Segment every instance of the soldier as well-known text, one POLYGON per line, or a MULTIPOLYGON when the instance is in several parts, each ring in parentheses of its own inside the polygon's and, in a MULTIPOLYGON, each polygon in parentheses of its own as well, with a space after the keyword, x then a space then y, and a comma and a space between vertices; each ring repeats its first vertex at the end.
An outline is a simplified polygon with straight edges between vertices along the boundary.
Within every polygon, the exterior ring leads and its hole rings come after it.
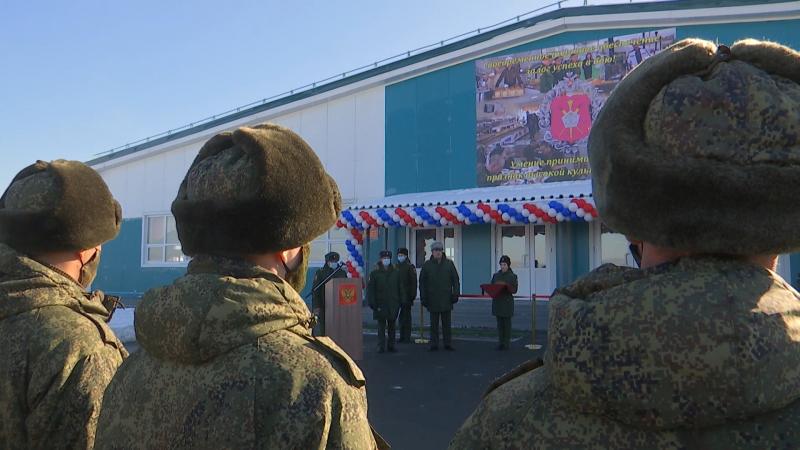
POLYGON ((339 448, 372 449, 377 447, 367 419, 365 380, 357 365, 329 338, 311 336, 312 315, 298 292, 304 287, 310 242, 333 226, 341 207, 340 191, 311 148, 295 133, 278 125, 264 124, 215 135, 203 146, 188 171, 171 206, 183 252, 192 257, 185 275, 168 286, 147 291, 136 311, 136 335, 141 348, 123 365, 107 391, 98 427, 97 448, 173 448, 339 448))
POLYGON ((516 275, 510 267, 511 261, 509 256, 503 255, 499 260, 500 270, 493 275, 491 282, 493 284, 502 284, 507 285, 507 289, 497 297, 492 299, 492 314, 496 317, 498 330, 498 350, 508 350, 510 347, 511 325, 511 319, 514 313, 514 295, 518 289, 518 281, 516 275))
POLYGON ((388 352, 396 352, 395 345, 395 326, 401 300, 406 297, 404 286, 400 279, 400 273, 391 263, 392 252, 384 249, 380 254, 380 259, 375 268, 370 274, 368 285, 368 303, 373 312, 373 317, 378 323, 378 353, 384 353, 388 348, 388 352), (388 333, 388 344, 387 341, 387 331, 388 333))
POLYGON ((441 242, 437 241, 431 245, 432 257, 423 264, 419 280, 421 302, 429 310, 431 323, 431 342, 430 351, 437 351, 439 342, 439 326, 441 322, 445 350, 453 351, 451 340, 451 312, 453 308, 453 304, 457 302, 460 291, 460 283, 459 276, 453 262, 446 257, 443 252, 443 246, 441 242))
POLYGON ((395 267, 398 270, 400 282, 403 286, 405 294, 401 300, 399 321, 400 323, 400 338, 397 342, 406 343, 411 343, 412 315, 412 307, 417 294, 417 275, 415 267, 408 258, 408 249, 404 248, 398 248, 397 253, 397 263, 395 267))
POLYGON ((116 370, 128 354, 107 323, 117 302, 99 291, 86 292, 95 277, 100 259, 101 245, 119 234, 122 211, 99 174, 89 167, 77 161, 56 160, 51 162, 38 161, 19 172, 0 199, 0 338, 4 344, 0 348, 0 449, 91 449, 94 444, 96 427, 104 392, 116 370))
POLYGON ((312 284, 312 303, 313 311, 317 319, 318 336, 326 336, 325 323, 325 287, 326 281, 335 278, 346 278, 347 276, 340 263, 340 255, 336 252, 330 252, 325 255, 325 266, 318 269, 315 273, 312 284))
POLYGON ((594 195, 601 217, 611 228, 627 235, 641 261, 641 270, 605 264, 570 285, 557 289, 550 301, 548 344, 543 367, 531 370, 535 363, 516 371, 487 396, 455 436, 450 448, 696 448, 700 449, 763 448, 799 448, 800 439, 800 295, 774 271, 778 254, 800 249, 800 212, 795 203, 800 191, 800 142, 796 136, 800 119, 800 53, 774 43, 746 40, 729 47, 689 38, 642 62, 612 92, 592 129, 588 144, 594 195))

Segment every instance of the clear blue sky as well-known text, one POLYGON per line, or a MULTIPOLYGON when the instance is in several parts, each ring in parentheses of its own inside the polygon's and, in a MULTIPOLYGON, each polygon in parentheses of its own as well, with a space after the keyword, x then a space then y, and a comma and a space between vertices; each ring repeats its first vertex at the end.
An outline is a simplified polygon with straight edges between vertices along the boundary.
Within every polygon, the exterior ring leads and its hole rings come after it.
POLYGON ((500 2, 451 0, 355 1, 235 1, 64 1, 10 0, 0 2, 0 173, 0 192, 5 189, 16 172, 37 159, 50 160, 59 158, 87 160, 99 152, 336 74, 392 55, 497 22, 553 2, 549 0, 507 0, 500 2))

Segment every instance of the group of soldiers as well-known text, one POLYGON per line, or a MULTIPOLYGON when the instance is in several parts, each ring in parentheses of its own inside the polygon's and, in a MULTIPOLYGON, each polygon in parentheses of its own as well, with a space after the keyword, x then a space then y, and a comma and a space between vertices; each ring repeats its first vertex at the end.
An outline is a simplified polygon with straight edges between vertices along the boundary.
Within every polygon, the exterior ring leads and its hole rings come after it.
MULTIPOLYGON (((412 307, 417 295, 417 274, 415 266, 410 262, 408 249, 402 247, 397 249, 396 263, 392 264, 392 251, 382 250, 375 268, 369 275, 367 286, 367 302, 373 313, 373 319, 377 321, 378 343, 378 353, 396 352, 395 343, 411 343, 412 320, 412 307), (396 325, 399 317, 400 337, 396 342, 396 325)), ((454 350, 451 337, 451 313, 453 306, 458 300, 460 289, 459 275, 452 261, 445 256, 443 243, 436 241, 431 244, 431 258, 424 263, 419 276, 419 294, 421 302, 429 311, 431 322, 431 351, 437 351, 439 347, 439 325, 441 325, 444 348, 450 351, 454 350)), ((335 252, 326 254, 326 264, 315 273, 312 290, 313 294, 313 308, 319 316, 320 334, 324 335, 324 309, 325 299, 323 285, 328 279, 347 276, 339 269, 339 255, 335 252)))
MULTIPOLYGON (((774 272, 777 254, 800 249, 800 212, 795 203, 800 191, 800 53, 774 43, 746 40, 729 47, 689 38, 642 62, 613 91, 592 128, 589 145, 594 197, 604 222, 627 236, 640 259, 641 269, 604 265, 553 293, 545 361, 526 363, 496 381, 450 443, 452 449, 529 448, 798 448, 800 437, 800 294, 774 272)), ((294 132, 269 123, 217 134, 203 146, 181 183, 172 207, 183 252, 192 257, 185 275, 168 285, 148 290, 136 311, 135 328, 140 350, 129 356, 107 323, 116 302, 99 292, 86 292, 97 272, 102 244, 117 236, 122 219, 121 209, 96 171, 75 161, 38 162, 20 171, 0 199, 0 393, 0 448, 188 448, 385 448, 389 445, 368 424, 365 379, 357 365, 330 338, 312 335, 313 316, 297 292, 304 286, 310 242, 333 225, 341 209, 340 191, 310 147, 294 132)), ((454 298, 452 268, 436 247, 419 280, 422 302, 446 326, 454 298)), ((400 273, 386 254, 371 278, 372 292, 386 291, 400 273)), ((385 307, 375 301, 376 317, 385 307)))

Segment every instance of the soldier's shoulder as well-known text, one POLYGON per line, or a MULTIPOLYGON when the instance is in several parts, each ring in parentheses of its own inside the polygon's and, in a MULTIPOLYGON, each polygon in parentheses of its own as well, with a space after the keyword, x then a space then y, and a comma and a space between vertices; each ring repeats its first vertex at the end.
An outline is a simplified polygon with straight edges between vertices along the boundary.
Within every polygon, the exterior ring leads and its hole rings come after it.
POLYGON ((265 372, 273 373, 285 379, 302 379, 313 383, 321 388, 329 389, 340 388, 347 386, 358 388, 363 386, 363 375, 346 353, 333 344, 326 345, 322 339, 306 338, 288 330, 281 330, 261 337, 258 341, 258 350, 266 364, 263 368, 265 372))

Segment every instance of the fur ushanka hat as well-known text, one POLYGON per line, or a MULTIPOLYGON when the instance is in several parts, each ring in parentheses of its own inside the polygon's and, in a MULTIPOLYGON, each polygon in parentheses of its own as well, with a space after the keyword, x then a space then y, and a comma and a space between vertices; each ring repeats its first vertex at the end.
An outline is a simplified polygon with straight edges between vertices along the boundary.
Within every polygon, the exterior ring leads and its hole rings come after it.
POLYGON ((615 231, 658 245, 700 253, 740 255, 781 253, 800 248, 800 109, 800 53, 775 43, 752 40, 739 41, 730 48, 702 40, 686 39, 639 64, 612 92, 592 129, 588 144, 594 197, 602 220, 615 231))
POLYGON ((114 198, 101 176, 93 169, 78 161, 56 160, 51 162, 39 161, 21 170, 12 181, 0 200, 0 241, 21 252, 31 255, 53 252, 87 250, 112 239, 119 233, 122 215, 120 205, 114 198))
POLYGON ((205 143, 186 174, 171 208, 176 220, 177 230, 184 254, 239 255, 268 253, 302 246, 328 230, 336 221, 341 208, 341 198, 336 182, 328 175, 318 157, 303 139, 290 130, 273 124, 261 124, 218 134, 205 143))

